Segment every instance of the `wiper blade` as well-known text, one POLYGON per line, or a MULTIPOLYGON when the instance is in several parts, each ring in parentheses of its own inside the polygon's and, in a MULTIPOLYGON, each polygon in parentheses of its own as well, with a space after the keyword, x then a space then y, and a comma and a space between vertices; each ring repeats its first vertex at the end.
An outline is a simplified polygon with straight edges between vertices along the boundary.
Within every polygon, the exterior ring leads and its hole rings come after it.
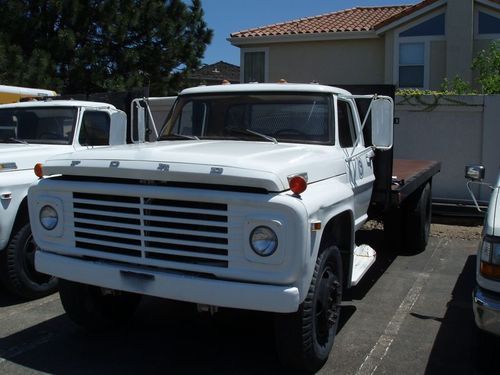
POLYGON ((169 134, 163 135, 158 138, 158 140, 164 140, 172 138, 176 138, 194 140, 201 140, 196 136, 187 135, 175 133, 171 133, 169 134))
POLYGON ((278 142, 275 137, 270 136, 248 129, 240 128, 230 127, 225 129, 225 130, 236 133, 247 134, 252 134, 277 144, 278 142))
POLYGON ((28 144, 29 143, 25 141, 20 139, 14 138, 8 138, 8 140, 16 143, 28 144))

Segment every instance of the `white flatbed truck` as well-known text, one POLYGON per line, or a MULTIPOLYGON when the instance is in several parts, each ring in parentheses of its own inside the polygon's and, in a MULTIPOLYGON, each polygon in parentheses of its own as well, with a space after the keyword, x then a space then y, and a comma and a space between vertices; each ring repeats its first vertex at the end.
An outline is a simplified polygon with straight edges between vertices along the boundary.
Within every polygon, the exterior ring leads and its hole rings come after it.
POLYGON ((338 323, 343 289, 354 286, 375 260, 375 252, 369 246, 355 244, 355 234, 367 220, 370 205, 376 207, 372 212, 393 217, 394 213, 415 225, 406 227, 422 250, 427 242, 430 219, 430 189, 432 177, 439 169, 439 163, 425 163, 411 174, 412 166, 402 165, 407 181, 372 195, 377 157, 392 148, 393 104, 391 98, 374 95, 359 97, 339 88, 312 84, 240 84, 185 89, 179 96, 157 142, 78 152, 50 159, 43 166, 43 179, 29 191, 30 219, 39 249, 34 260, 38 271, 60 278, 61 301, 69 317, 84 328, 95 329, 118 325, 131 317, 142 294, 195 303, 202 309, 214 311, 219 307, 247 309, 274 313, 278 354, 285 365, 308 371, 316 371, 325 363, 332 347, 338 323), (370 116, 359 117, 355 99, 369 100, 371 117, 370 144, 361 130, 370 116))

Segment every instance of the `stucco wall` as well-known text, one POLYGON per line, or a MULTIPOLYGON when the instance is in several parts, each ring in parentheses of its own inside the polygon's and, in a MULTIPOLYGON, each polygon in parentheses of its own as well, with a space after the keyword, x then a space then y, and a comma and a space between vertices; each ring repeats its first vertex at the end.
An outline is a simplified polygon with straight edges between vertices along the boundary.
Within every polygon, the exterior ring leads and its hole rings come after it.
POLYGON ((384 58, 385 52, 383 39, 367 39, 365 40, 347 40, 299 43, 283 43, 266 45, 269 49, 269 81, 273 82, 283 78, 290 82, 310 82, 314 80, 323 83, 352 84, 384 84, 384 58))
MULTIPOLYGON (((500 128, 497 123, 500 116, 500 95, 494 96, 461 96, 445 97, 438 99, 432 96, 422 96, 418 100, 414 99, 408 100, 402 97, 396 97, 396 116, 399 120, 399 124, 394 127, 394 154, 396 158, 409 159, 423 159, 438 160, 442 162, 442 169, 440 174, 435 177, 433 189, 433 199, 444 201, 470 201, 470 197, 465 187, 464 170, 465 165, 472 164, 483 164, 486 168, 486 181, 491 182, 495 181, 500 163, 500 148, 498 144, 500 137, 500 128)), ((487 201, 489 194, 485 188, 481 193, 480 200, 487 201)))
POLYGON ((431 90, 440 90, 446 75, 446 41, 435 41, 430 43, 430 71, 429 84, 431 90))

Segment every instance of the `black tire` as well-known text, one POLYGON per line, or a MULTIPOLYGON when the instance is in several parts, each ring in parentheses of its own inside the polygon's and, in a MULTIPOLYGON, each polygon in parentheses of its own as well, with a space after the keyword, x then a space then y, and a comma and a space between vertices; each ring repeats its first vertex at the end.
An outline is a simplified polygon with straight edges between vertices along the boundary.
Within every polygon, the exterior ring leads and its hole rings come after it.
POLYGON ((29 222, 13 233, 7 248, 0 253, 0 279, 6 290, 12 294, 25 299, 32 299, 39 298, 54 293, 57 289, 57 280, 55 277, 37 272, 34 265, 34 258, 37 247, 34 241, 29 222))
POLYGON ((429 181, 422 189, 412 194, 408 199, 403 209, 403 216, 404 238, 403 242, 405 250, 411 252, 420 252, 424 251, 427 245, 430 233, 432 209, 431 194, 431 185, 429 181))
POLYGON ((318 256, 308 294, 296 313, 286 314, 275 314, 275 335, 278 354, 282 363, 287 367, 306 372, 317 372, 327 360, 333 345, 338 325, 342 295, 342 263, 339 249, 334 245, 323 250, 318 256))
POLYGON ((125 292, 105 293, 102 288, 61 279, 59 281, 59 291, 62 304, 67 314, 76 324, 89 331, 101 331, 119 328, 131 320, 141 300, 141 295, 125 292))

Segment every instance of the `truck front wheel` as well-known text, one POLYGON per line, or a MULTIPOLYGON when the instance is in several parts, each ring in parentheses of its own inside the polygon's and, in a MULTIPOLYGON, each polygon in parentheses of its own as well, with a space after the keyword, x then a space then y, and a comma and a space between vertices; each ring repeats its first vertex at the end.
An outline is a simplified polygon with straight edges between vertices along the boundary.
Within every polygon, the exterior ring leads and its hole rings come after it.
POLYGON ((342 290, 342 264, 339 250, 335 245, 325 249, 318 255, 311 284, 306 298, 296 313, 288 314, 277 314, 275 318, 275 334, 278 354, 283 364, 294 369, 311 372, 317 372, 327 360, 334 342, 339 319, 342 290))
POLYGON ((60 279, 59 282, 59 291, 62 304, 68 316, 78 325, 89 331, 100 331, 108 329, 118 328, 130 320, 134 314, 141 300, 141 295, 131 293, 106 290, 98 287, 60 279))
POLYGON ((6 290, 12 294, 25 299, 32 299, 39 298, 54 293, 57 288, 57 280, 55 277, 37 272, 34 265, 34 258, 37 247, 31 232, 30 224, 27 223, 14 233, 6 249, 0 253, 0 279, 6 290))

